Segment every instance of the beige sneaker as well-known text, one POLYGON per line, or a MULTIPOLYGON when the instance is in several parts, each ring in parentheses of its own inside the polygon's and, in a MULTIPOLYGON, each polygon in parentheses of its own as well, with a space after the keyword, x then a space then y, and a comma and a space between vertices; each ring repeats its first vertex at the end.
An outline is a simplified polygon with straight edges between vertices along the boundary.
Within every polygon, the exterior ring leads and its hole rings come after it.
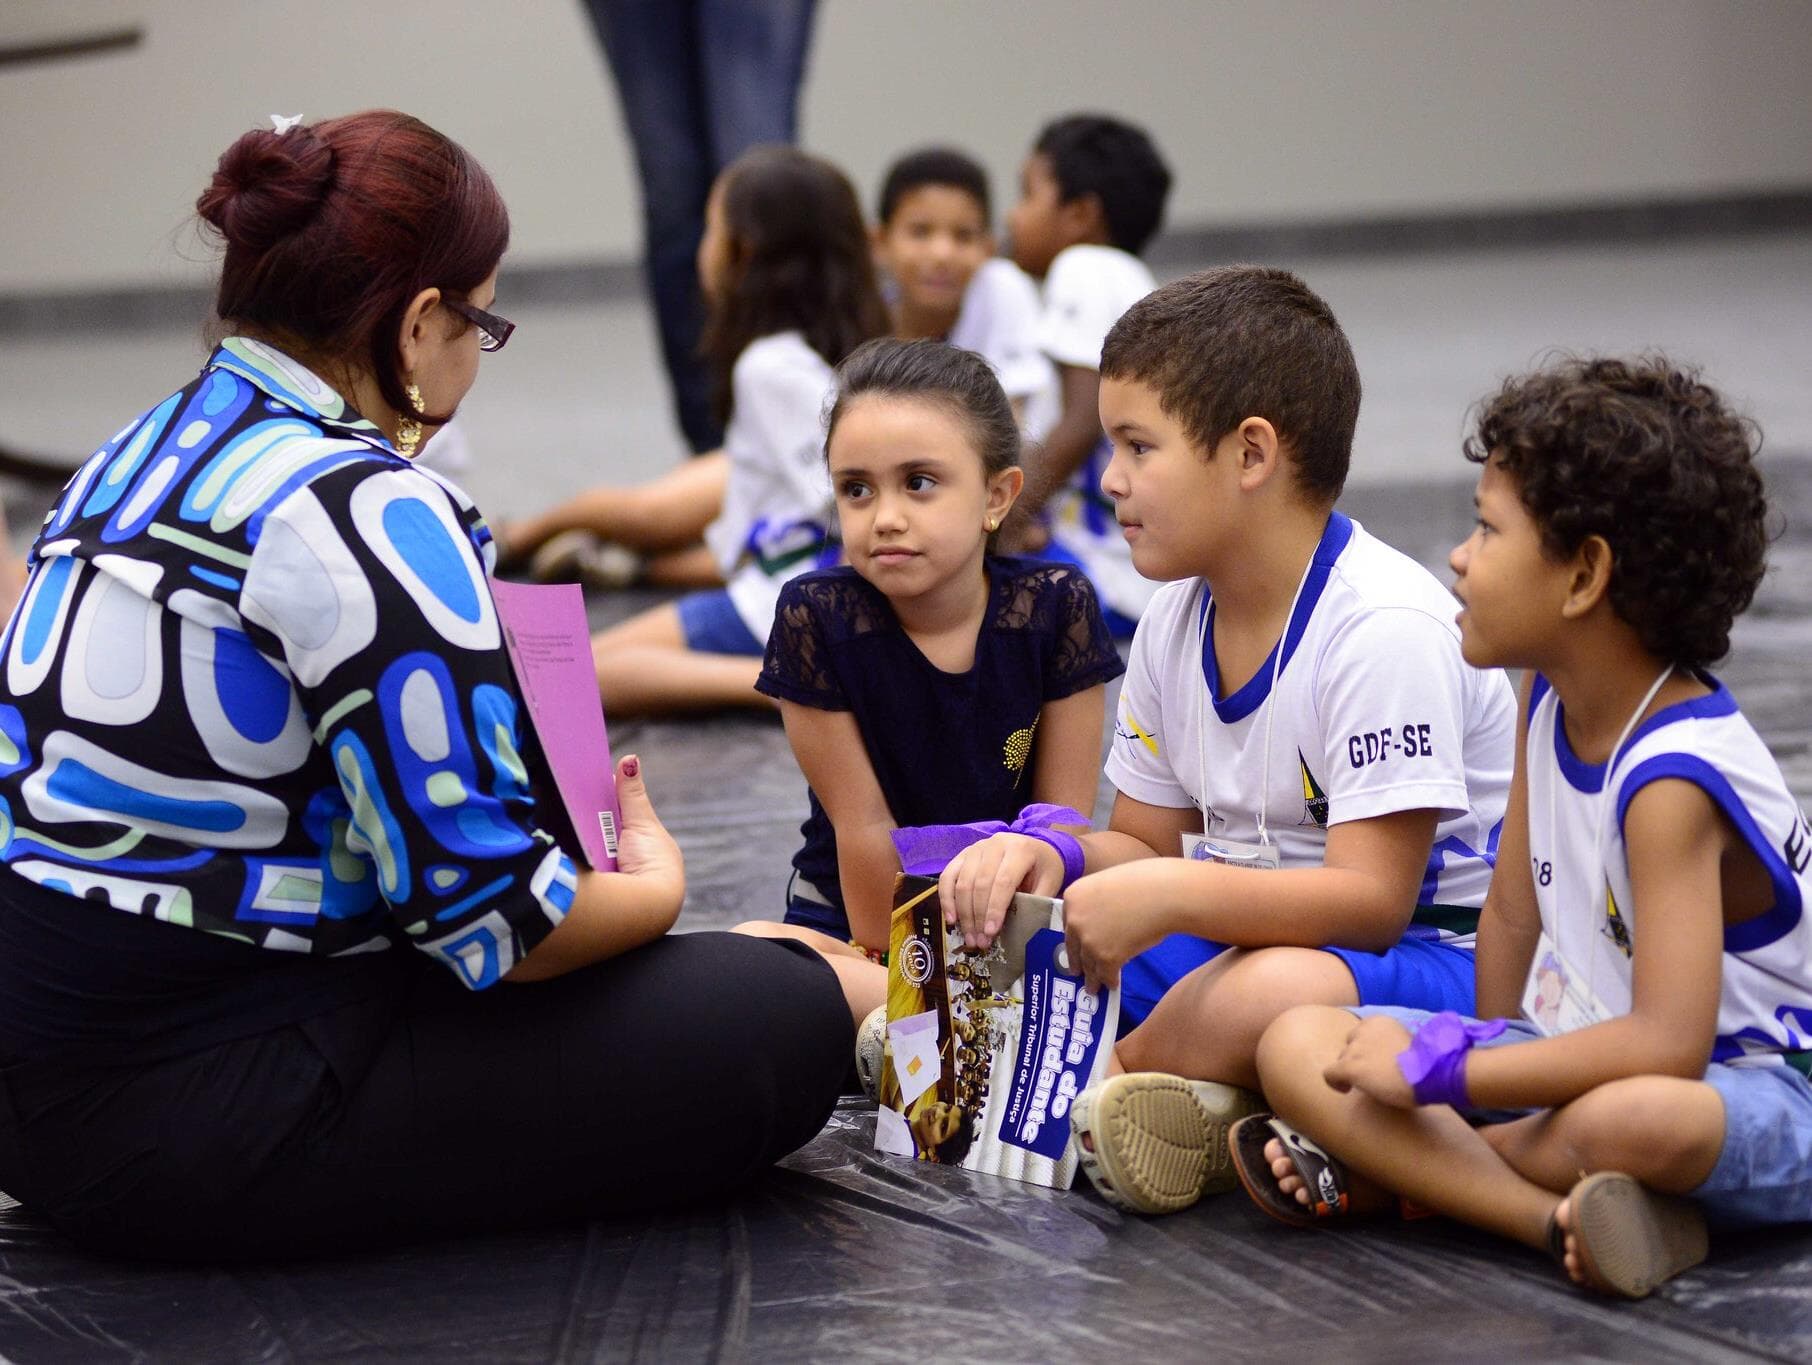
POLYGON ((887 1012, 885 1004, 876 1007, 862 1022, 857 1031, 855 1045, 856 1072, 865 1094, 871 1102, 878 1102, 887 1053, 887 1012))
POLYGON ((590 531, 575 530, 560 533, 547 540, 529 559, 529 574, 537 582, 576 582, 595 588, 611 590, 629 586, 639 578, 642 570, 641 556, 623 546, 604 541, 590 531))
POLYGON ((1264 1109, 1262 1097, 1252 1091, 1212 1081, 1196 1081, 1161 1073, 1128 1073, 1112 1077, 1080 1094, 1069 1111, 1081 1168, 1106 1201, 1121 1209, 1149 1214, 1173 1213, 1194 1204, 1202 1195, 1233 1189, 1238 1180, 1227 1137, 1233 1122, 1264 1109))

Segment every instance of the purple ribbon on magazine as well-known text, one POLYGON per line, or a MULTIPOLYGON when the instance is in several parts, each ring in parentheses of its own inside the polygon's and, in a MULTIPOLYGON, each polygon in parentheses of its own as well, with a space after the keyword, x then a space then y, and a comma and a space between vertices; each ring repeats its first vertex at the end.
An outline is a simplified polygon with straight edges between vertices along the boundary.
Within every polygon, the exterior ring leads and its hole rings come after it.
POLYGON ((1038 837, 1057 826, 1090 826, 1089 818, 1068 806, 1046 803, 1034 803, 1023 808, 1016 819, 1010 823, 994 820, 960 824, 930 825, 895 829, 891 836, 900 858, 903 872, 912 875, 936 876, 964 849, 997 833, 1012 832, 1038 837))
POLYGON ((1418 1105, 1443 1104, 1464 1108, 1469 1102, 1465 1079, 1465 1057, 1476 1043, 1495 1038, 1505 1031, 1508 1021, 1501 1018, 1488 1021, 1467 1020, 1453 1011, 1441 1011, 1425 1021, 1413 1036, 1409 1047, 1397 1055, 1398 1069, 1412 1088, 1418 1105))

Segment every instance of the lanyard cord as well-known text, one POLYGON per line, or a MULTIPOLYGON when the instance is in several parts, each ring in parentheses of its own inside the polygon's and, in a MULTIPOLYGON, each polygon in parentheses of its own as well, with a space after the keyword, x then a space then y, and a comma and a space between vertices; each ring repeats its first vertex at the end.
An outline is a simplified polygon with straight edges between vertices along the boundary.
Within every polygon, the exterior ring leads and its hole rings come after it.
MULTIPOLYGON (((1651 703, 1674 672, 1674 666, 1670 662, 1653 681, 1626 721, 1606 761, 1595 827, 1595 858, 1603 874, 1607 896, 1613 893, 1607 856, 1609 840, 1606 832, 1615 819, 1613 778, 1616 763, 1627 741, 1651 703), (1606 820, 1607 807, 1612 819, 1606 820)), ((1558 829, 1555 795, 1561 776, 1549 783, 1549 838, 1553 841, 1558 829)), ((1587 991, 1595 1002, 1595 977, 1598 955, 1587 940, 1587 991)), ((1555 691, 1554 726, 1562 725, 1558 692, 1555 691)), ((1558 915, 1555 927, 1555 947, 1560 948, 1558 915)))
MULTIPOLYGON (((1292 597, 1288 614, 1273 656, 1270 687, 1265 700, 1265 728, 1257 822, 1260 845, 1270 847, 1267 820, 1271 752, 1278 683, 1295 614, 1308 579, 1315 566, 1316 556, 1311 555, 1292 597)), ((1205 833, 1208 825, 1207 777, 1208 680, 1204 666, 1204 686, 1198 693, 1197 703, 1199 804, 1205 833)), ((1197 593, 1198 640, 1201 657, 1205 661, 1211 645, 1208 628, 1207 584, 1203 579, 1197 593)))

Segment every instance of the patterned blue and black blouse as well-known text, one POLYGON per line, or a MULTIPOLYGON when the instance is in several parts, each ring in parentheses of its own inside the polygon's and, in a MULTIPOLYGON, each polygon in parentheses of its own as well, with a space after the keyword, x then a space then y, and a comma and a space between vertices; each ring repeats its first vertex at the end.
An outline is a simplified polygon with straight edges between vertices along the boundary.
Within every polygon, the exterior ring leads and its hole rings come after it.
POLYGON ((408 461, 316 375, 260 342, 232 337, 217 349, 195 381, 126 426, 79 469, 53 509, 33 550, 30 582, 0 647, 0 832, 8 874, 95 904, 285 953, 331 958, 411 943, 476 989, 498 981, 564 918, 577 885, 574 864, 536 824, 520 744, 518 702, 487 581, 491 539, 477 510, 457 488, 408 461))

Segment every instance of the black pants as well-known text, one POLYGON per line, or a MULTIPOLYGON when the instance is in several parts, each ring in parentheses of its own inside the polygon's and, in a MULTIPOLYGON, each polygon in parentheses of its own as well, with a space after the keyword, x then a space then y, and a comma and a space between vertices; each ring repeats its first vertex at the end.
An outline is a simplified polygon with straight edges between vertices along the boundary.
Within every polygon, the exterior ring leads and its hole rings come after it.
POLYGON ((83 1246, 114 1254, 218 1260, 304 1254, 450 1232, 521 1227, 710 1200, 730 1192, 815 1135, 828 1117, 848 1066, 853 1026, 834 974, 815 956, 782 943, 719 933, 670 936, 622 957, 549 982, 468 992, 432 963, 398 997, 354 1005, 290 1026, 144 1067, 13 1067, 0 1085, 0 1186, 83 1246))

